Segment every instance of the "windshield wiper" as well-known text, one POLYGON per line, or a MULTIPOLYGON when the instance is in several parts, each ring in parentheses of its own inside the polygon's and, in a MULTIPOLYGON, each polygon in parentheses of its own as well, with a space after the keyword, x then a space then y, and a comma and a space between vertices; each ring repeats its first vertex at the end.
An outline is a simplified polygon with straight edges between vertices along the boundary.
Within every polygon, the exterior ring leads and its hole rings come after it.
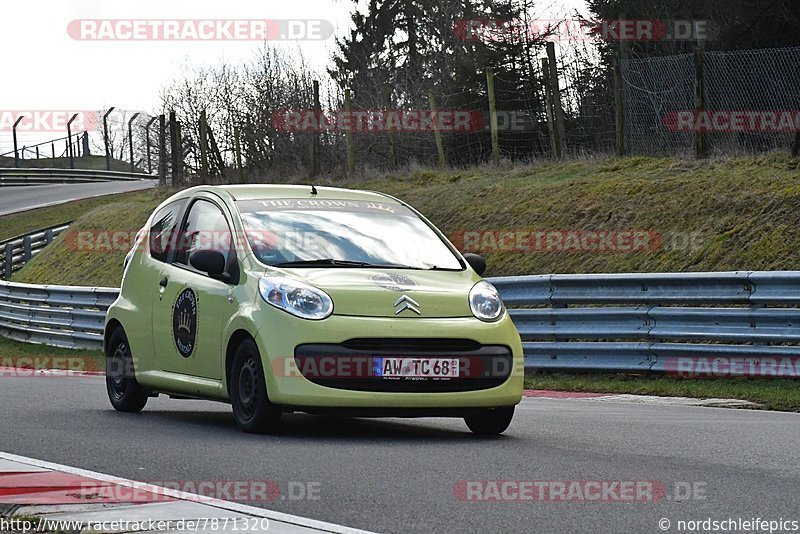
POLYGON ((285 262, 273 264, 274 267, 293 267, 316 266, 352 267, 367 267, 390 268, 408 268, 408 266, 396 264, 375 264, 367 262, 335 259, 331 258, 321 258, 323 259, 305 260, 285 262))

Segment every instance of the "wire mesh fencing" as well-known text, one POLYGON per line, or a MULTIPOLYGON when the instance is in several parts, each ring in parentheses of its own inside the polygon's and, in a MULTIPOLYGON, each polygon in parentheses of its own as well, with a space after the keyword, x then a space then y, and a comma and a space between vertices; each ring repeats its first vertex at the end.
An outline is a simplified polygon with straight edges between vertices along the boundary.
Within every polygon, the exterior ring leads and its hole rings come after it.
POLYGON ((625 146, 626 152, 634 154, 673 155, 698 151, 698 136, 702 136, 702 152, 712 154, 730 154, 759 152, 788 148, 794 143, 800 123, 800 48, 790 48, 697 53, 662 57, 623 60, 621 64, 625 146))

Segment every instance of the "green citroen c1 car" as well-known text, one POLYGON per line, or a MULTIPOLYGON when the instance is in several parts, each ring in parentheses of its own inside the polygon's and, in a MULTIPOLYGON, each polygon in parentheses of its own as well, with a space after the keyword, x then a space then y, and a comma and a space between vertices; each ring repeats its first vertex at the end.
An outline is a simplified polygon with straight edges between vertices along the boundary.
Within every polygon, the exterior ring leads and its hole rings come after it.
POLYGON ((312 186, 237 185, 195 187, 173 195, 156 208, 126 258, 120 295, 108 311, 105 327, 106 380, 109 399, 116 410, 138 413, 150 398, 163 393, 175 398, 230 401, 236 423, 246 432, 271 432, 285 412, 334 413, 356 417, 461 417, 475 434, 492 435, 507 430, 523 391, 522 347, 519 336, 494 286, 480 278, 486 263, 480 256, 460 253, 426 218, 402 201, 381 193, 312 186))

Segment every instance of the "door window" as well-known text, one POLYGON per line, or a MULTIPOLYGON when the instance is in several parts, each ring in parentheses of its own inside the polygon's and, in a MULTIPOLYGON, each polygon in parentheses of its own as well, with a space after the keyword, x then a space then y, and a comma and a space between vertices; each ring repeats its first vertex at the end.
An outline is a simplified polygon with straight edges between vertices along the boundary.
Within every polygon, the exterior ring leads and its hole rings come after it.
POLYGON ((231 231, 224 214, 214 203, 201 199, 192 204, 181 234, 180 246, 176 252, 175 263, 189 266, 189 255, 196 250, 216 250, 222 253, 227 263, 232 247, 231 231))

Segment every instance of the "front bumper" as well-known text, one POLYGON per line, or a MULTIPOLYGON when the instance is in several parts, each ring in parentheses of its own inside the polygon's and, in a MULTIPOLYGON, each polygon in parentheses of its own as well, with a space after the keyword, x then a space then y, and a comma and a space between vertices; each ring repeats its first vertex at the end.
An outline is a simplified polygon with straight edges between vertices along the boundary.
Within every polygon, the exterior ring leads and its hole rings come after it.
MULTIPOLYGON (((332 316, 322 321, 306 321, 275 310, 266 325, 258 331, 256 337, 266 373, 269 398, 274 403, 290 407, 321 408, 406 409, 423 414, 423 408, 433 414, 437 409, 460 409, 511 406, 521 401, 524 374, 522 349, 519 336, 508 315, 496 323, 486 323, 474 318, 384 318, 341 316, 332 316), (486 380, 457 388, 449 388, 439 381, 416 384, 411 389, 394 386, 374 387, 378 379, 372 378, 367 386, 353 378, 342 378, 337 382, 311 381, 298 371, 295 358, 299 346, 314 347, 341 345, 350 339, 467 339, 482 347, 491 347, 496 357, 498 348, 507 353, 510 364, 501 379, 486 380)), ((371 356, 381 354, 369 348, 358 350, 359 354, 371 356)), ((432 350, 430 356, 443 356, 443 352, 432 350)), ((446 354, 456 355, 451 349, 446 354)), ((398 355, 409 355, 393 351, 398 355)))

